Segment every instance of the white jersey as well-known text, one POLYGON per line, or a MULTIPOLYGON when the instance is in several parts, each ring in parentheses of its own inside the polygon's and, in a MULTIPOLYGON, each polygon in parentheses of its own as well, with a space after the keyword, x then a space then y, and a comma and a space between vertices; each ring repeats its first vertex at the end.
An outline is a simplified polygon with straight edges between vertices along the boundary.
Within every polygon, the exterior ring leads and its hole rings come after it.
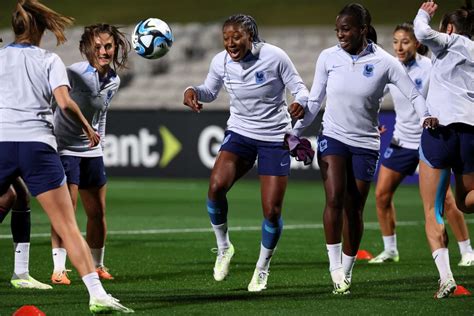
POLYGON ((61 86, 69 86, 65 65, 57 55, 33 45, 21 44, 10 44, 0 50, 0 141, 33 142, 40 142, 45 143, 56 149, 56 141, 53 132, 53 116, 51 102, 54 90, 61 86))
POLYGON ((362 53, 357 56, 351 56, 338 45, 322 51, 317 61, 314 79, 308 102, 308 108, 303 119, 295 124, 294 133, 299 136, 305 128, 311 124, 318 113, 327 94, 326 107, 322 121, 323 134, 349 145, 378 151, 380 147, 380 140, 378 116, 385 86, 389 83, 396 85, 400 90, 412 103, 420 117, 429 116, 425 105, 425 101, 416 88, 403 67, 397 59, 376 45, 371 42, 362 53))
POLYGON ((438 32, 430 28, 429 24, 430 18, 428 13, 420 9, 414 21, 414 28, 417 39, 422 43, 430 48, 432 52, 432 61, 433 65, 430 77, 430 85, 427 98, 427 105, 431 114, 439 119, 440 125, 447 125, 458 122, 470 125, 474 125, 474 42, 465 36, 454 34, 450 35, 438 32))
POLYGON ((233 61, 225 50, 213 57, 208 75, 203 85, 193 87, 197 93, 199 101, 210 102, 216 98, 223 84, 230 97, 230 117, 227 122, 227 128, 237 133, 250 138, 265 141, 283 141, 284 134, 291 131, 291 120, 287 108, 285 88, 289 90, 299 104, 305 107, 309 93, 300 76, 286 53, 278 47, 264 43, 258 55, 249 54, 240 61, 233 61))
POLYGON ((109 105, 112 98, 118 89, 120 84, 120 79, 112 69, 104 80, 100 81, 98 71, 87 62, 78 62, 68 67, 67 72, 72 88, 70 92, 71 97, 79 106, 82 113, 94 130, 98 131, 101 138, 101 144, 91 148, 90 143, 80 124, 65 114, 60 108, 56 108, 54 115, 54 129, 58 143, 58 148, 60 155, 66 155, 82 157, 98 157, 103 155, 103 148, 105 137, 106 116, 109 105))
MULTIPOLYGON (((418 149, 423 128, 420 124, 420 119, 409 100, 405 97, 395 85, 389 83, 388 87, 394 103, 394 107, 396 115, 396 120, 393 134, 392 143, 401 147, 414 150, 418 149)), ((409 76, 414 83, 420 93, 426 98, 428 91, 429 80, 431 65, 430 59, 419 54, 417 54, 415 59, 413 60, 407 65, 402 64, 406 69, 409 76)))

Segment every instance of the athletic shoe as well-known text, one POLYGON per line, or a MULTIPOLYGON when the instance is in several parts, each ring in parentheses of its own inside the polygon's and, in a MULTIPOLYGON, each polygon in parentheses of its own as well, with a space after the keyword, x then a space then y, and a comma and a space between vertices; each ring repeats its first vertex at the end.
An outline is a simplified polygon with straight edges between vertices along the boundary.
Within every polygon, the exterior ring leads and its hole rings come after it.
POLYGON ((96 271, 100 279, 111 280, 115 279, 114 278, 109 272, 108 270, 109 269, 104 266, 99 266, 101 267, 96 268, 96 271))
POLYGON ((458 262, 458 266, 462 266, 465 267, 470 266, 474 266, 474 252, 469 252, 464 254, 463 254, 461 259, 459 263, 458 262))
POLYGON ((14 278, 18 276, 14 275, 10 282, 14 288, 21 289, 21 288, 34 289, 45 290, 52 289, 52 286, 40 282, 33 278, 33 277, 29 276, 26 278, 20 279, 22 278, 14 278))
POLYGON ((221 250, 222 251, 217 250, 217 256, 214 268, 213 270, 214 270, 213 276, 216 281, 221 281, 225 279, 229 272, 229 267, 231 259, 235 253, 234 246, 231 244, 229 248, 221 250))
POLYGON ((248 291, 251 292, 259 292, 267 288, 266 287, 269 273, 268 271, 259 270, 257 267, 254 271, 253 276, 248 286, 248 291))
POLYGON ((134 313, 134 310, 126 307, 119 303, 119 300, 113 297, 110 294, 106 296, 98 298, 92 297, 90 298, 89 305, 90 312, 94 314, 107 314, 116 312, 123 313, 134 313))
POLYGON ((452 277, 445 280, 447 281, 442 282, 439 279, 439 288, 434 297, 437 299, 441 299, 449 297, 455 290, 457 285, 456 285, 455 281, 452 277))
POLYGON ((72 270, 63 270, 61 271, 54 271, 51 277, 51 280, 52 284, 63 285, 70 285, 71 283, 70 279, 68 277, 67 272, 69 272, 72 270))
POLYGON ((332 293, 336 295, 343 295, 350 294, 351 281, 346 277, 344 273, 342 268, 330 272, 332 273, 331 274, 331 280, 332 278, 334 288, 332 293))
POLYGON ((388 262, 398 262, 399 260, 399 255, 398 251, 387 251, 385 250, 382 252, 374 258, 368 261, 369 264, 378 264, 388 262))

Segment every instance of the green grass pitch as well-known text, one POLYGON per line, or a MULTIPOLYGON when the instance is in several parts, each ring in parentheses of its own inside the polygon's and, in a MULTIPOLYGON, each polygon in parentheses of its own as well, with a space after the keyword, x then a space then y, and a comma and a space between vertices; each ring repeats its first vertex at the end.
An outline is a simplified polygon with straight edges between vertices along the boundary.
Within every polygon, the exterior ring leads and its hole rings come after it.
MULTIPOLYGON (((140 315, 290 315, 474 315, 474 297, 456 297, 438 301, 432 298, 437 286, 438 274, 429 250, 424 231, 422 210, 417 186, 402 186, 396 195, 397 215, 400 225, 397 229, 400 263, 374 266, 360 260, 354 268, 352 294, 342 297, 332 295, 322 223, 324 193, 321 183, 290 181, 285 199, 283 218, 286 227, 273 260, 267 290, 253 295, 245 291, 258 257, 262 216, 258 181, 244 180, 237 183, 229 194, 229 213, 230 235, 236 251, 227 281, 217 283, 213 280, 212 269, 215 257, 211 250, 215 245, 205 207, 207 180, 171 180, 111 179, 109 183, 107 216, 109 233, 106 250, 106 264, 117 279, 104 282, 105 288, 140 315)), ((12 248, 8 217, 0 229, 2 256, 0 267, 0 315, 10 315, 22 305, 35 305, 49 315, 88 315, 88 294, 76 271, 70 273, 72 286, 56 286, 51 291, 15 290, 8 285, 12 270, 12 248)), ((32 213, 32 234, 30 272, 36 278, 47 283, 52 267, 48 220, 35 201, 32 213)), ((361 248, 376 253, 382 249, 382 242, 376 221, 374 195, 371 191, 365 212, 366 229, 361 248)), ((449 230, 451 266, 458 283, 474 292, 474 268, 462 268, 457 266, 460 257, 456 240, 449 230)), ((85 228, 84 213, 79 205, 78 219, 81 230, 85 228)), ((467 216, 472 238, 474 234, 473 217, 467 216)))

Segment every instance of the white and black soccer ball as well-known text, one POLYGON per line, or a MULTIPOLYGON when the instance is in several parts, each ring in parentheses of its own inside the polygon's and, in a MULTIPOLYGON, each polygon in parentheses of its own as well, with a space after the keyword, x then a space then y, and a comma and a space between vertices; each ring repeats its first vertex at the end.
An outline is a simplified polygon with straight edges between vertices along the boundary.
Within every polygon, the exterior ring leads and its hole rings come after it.
POLYGON ((167 54, 174 41, 174 37, 171 29, 167 23, 157 18, 149 18, 139 22, 135 27, 132 36, 132 44, 136 53, 141 56, 148 59, 157 59, 167 54))

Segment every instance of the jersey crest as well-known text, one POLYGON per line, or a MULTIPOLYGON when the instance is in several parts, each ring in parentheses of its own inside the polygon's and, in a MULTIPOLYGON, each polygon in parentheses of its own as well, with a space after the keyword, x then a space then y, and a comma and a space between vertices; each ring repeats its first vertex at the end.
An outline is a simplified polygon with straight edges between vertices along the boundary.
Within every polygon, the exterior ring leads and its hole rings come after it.
POLYGON ((260 84, 266 81, 265 73, 262 71, 257 71, 255 74, 255 79, 257 84, 260 84))
POLYGON ((414 81, 415 85, 418 90, 421 90, 422 88, 422 79, 420 78, 416 78, 414 81))
POLYGON ((366 64, 364 67, 363 75, 367 77, 372 77, 374 73, 374 65, 372 64, 366 64))

